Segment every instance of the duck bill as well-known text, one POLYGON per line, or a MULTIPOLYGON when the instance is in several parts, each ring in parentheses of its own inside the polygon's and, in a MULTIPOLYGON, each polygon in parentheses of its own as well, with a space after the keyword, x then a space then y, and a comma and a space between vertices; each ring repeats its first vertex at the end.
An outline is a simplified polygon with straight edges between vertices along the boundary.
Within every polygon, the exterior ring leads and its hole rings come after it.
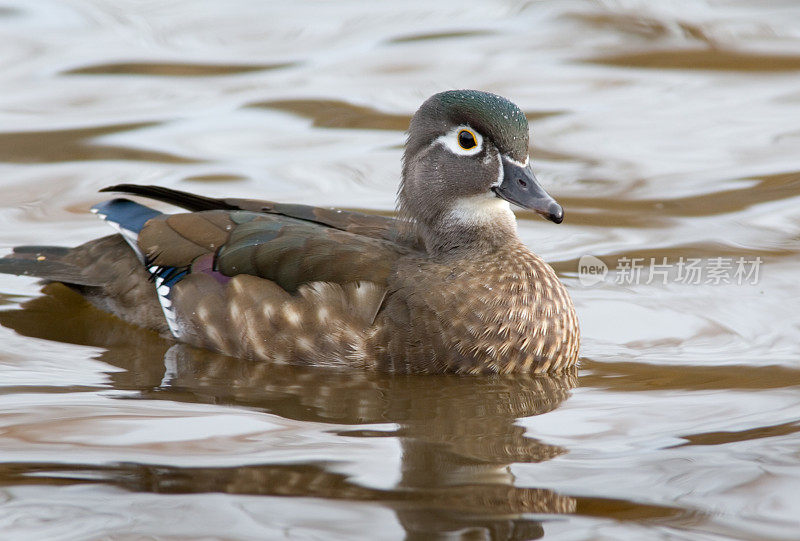
POLYGON ((529 165, 522 165, 503 156, 502 161, 503 178, 501 183, 493 188, 497 196, 509 202, 524 208, 532 210, 555 223, 561 223, 564 215, 562 207, 546 192, 534 175, 529 165))

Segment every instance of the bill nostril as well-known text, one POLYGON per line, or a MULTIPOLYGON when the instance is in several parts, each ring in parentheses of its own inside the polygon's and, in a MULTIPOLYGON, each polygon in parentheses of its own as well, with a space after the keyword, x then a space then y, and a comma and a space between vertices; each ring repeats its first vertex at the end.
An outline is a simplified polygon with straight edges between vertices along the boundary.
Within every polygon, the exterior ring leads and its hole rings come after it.
POLYGON ((517 181, 522 188, 523 186, 523 188, 527 187, 527 182, 521 178, 518 178, 517 181))

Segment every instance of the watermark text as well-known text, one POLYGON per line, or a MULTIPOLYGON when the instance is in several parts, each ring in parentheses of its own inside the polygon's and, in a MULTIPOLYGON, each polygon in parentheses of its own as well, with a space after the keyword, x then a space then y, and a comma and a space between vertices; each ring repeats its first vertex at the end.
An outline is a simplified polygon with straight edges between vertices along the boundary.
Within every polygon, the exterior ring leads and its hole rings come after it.
POLYGON ((666 257, 655 258, 621 256, 617 259, 612 271, 604 261, 592 255, 584 255, 578 261, 578 279, 583 286, 591 286, 609 279, 619 285, 641 285, 660 284, 665 285, 672 283, 691 285, 754 285, 758 283, 762 261, 761 257, 750 258, 742 257, 723 257, 703 258, 681 257, 671 260, 666 257))

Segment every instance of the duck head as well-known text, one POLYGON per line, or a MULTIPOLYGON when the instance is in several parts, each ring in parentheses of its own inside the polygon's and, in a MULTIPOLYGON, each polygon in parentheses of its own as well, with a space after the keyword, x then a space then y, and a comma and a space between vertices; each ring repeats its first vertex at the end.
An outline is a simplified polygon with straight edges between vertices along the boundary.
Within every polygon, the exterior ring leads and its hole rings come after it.
POLYGON ((494 94, 472 90, 455 90, 438 93, 426 100, 411 119, 403 161, 403 176, 398 197, 398 206, 402 216, 415 227, 430 252, 440 252, 471 245, 495 245, 508 241, 509 236, 516 236, 516 221, 508 203, 532 210, 558 224, 563 220, 563 209, 543 188, 534 175, 529 164, 528 147, 528 123, 524 114, 514 103, 494 94))

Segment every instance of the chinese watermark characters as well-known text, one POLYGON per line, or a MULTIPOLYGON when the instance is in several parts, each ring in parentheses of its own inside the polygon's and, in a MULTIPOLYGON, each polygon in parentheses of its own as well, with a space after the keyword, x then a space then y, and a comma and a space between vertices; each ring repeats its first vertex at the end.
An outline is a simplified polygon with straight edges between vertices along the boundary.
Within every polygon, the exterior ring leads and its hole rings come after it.
MULTIPOLYGON (((653 258, 623 256, 617 259, 616 266, 613 270, 613 282, 619 285, 644 285, 673 283, 691 285, 721 285, 725 284, 746 285, 754 285, 758 283, 762 257, 749 258, 741 257, 725 257, 701 258, 681 257, 676 260, 669 261, 667 257, 653 258)), ((590 255, 585 255, 580 258, 578 266, 578 278, 582 285, 589 286, 602 282, 610 272, 608 265, 598 258, 590 255)))

